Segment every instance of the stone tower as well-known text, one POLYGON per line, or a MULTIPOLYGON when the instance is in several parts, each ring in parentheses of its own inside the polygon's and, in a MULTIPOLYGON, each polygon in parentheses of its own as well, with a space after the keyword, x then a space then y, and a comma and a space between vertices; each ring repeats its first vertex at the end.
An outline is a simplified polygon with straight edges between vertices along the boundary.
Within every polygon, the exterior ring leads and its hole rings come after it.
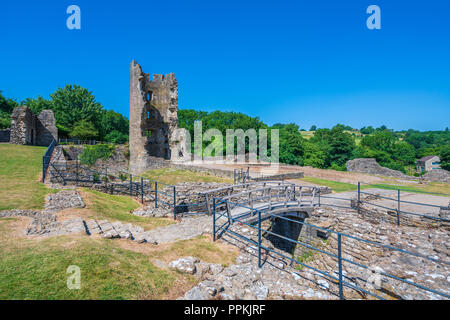
POLYGON ((178 88, 177 81, 173 73, 165 75, 155 74, 151 80, 149 74, 143 72, 141 67, 134 59, 131 63, 130 74, 130 121, 129 129, 130 151, 130 171, 136 173, 152 167, 152 163, 156 161, 155 158, 162 158, 168 160, 182 159, 185 155, 185 129, 178 129, 178 88))

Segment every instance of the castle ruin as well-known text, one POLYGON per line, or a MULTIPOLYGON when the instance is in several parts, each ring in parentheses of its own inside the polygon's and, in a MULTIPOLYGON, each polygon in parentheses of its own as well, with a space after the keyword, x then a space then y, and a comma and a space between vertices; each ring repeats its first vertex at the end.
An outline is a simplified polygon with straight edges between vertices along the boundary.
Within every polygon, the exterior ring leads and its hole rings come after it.
POLYGON ((159 159, 172 160, 178 160, 183 159, 186 155, 186 130, 178 127, 178 85, 174 73, 170 73, 166 75, 154 74, 151 80, 149 73, 144 73, 141 67, 134 59, 131 63, 130 74, 130 109, 129 142, 130 150, 130 171, 136 173, 151 168, 153 163, 159 159))
POLYGON ((49 146, 53 139, 58 140, 58 130, 56 126, 56 121, 52 110, 43 110, 36 116, 31 109, 26 106, 15 107, 12 113, 11 120, 10 138, 9 142, 12 144, 45 146, 49 146))

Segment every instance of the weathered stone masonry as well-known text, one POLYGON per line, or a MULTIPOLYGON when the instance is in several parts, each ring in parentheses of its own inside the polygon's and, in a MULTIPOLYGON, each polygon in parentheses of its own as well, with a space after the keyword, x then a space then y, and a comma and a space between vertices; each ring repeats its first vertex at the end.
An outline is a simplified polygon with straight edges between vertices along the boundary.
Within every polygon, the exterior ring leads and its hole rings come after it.
POLYGON ((11 118, 10 143, 12 144, 48 146, 53 139, 58 140, 58 132, 54 115, 52 110, 43 110, 37 117, 33 112, 33 111, 26 106, 21 106, 14 109, 11 118))
POLYGON ((154 157, 170 160, 181 159, 186 156, 185 141, 186 134, 184 129, 179 129, 177 113, 178 107, 178 88, 177 81, 173 73, 165 75, 155 74, 151 81, 149 74, 143 72, 141 67, 136 61, 132 61, 130 71, 130 131, 129 135, 130 141, 130 171, 136 173, 140 172, 151 167, 154 157))

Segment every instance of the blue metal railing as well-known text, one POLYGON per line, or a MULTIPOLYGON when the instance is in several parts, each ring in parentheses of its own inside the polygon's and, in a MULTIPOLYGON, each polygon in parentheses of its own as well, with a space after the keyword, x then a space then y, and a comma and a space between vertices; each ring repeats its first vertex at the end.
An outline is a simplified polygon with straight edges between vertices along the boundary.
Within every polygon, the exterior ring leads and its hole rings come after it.
MULTIPOLYGON (((81 183, 104 183, 104 193, 117 191, 119 189, 124 193, 133 196, 139 197, 142 203, 144 203, 144 196, 153 196, 156 209, 161 204, 167 205, 168 207, 173 209, 173 216, 176 220, 177 210, 176 199, 177 195, 176 186, 163 183, 158 181, 135 175, 120 172, 119 176, 113 175, 108 173, 107 169, 103 172, 96 171, 86 166, 80 165, 78 159, 75 163, 75 172, 67 170, 67 164, 62 165, 56 164, 51 164, 51 167, 57 172, 63 183, 72 182, 77 186, 81 183), (109 183, 110 180, 120 181, 123 183, 109 183)), ((44 156, 43 168, 49 168, 50 156, 44 156)), ((51 151, 47 151, 49 152, 51 156, 51 151)))
POLYGON ((46 172, 49 166, 52 154, 54 149, 56 145, 56 141, 54 138, 48 147, 43 157, 42 176, 42 182, 44 182, 46 177, 46 172))
MULTIPOLYGON (((342 239, 346 238, 398 252, 448 266, 450 263, 395 247, 364 239, 340 232, 310 224, 301 221, 288 218, 279 214, 272 214, 264 210, 260 210, 245 206, 239 203, 232 203, 228 200, 223 200, 219 198, 213 198, 213 240, 215 241, 225 233, 229 233, 243 240, 258 246, 258 266, 262 266, 261 250, 262 249, 287 259, 302 266, 310 269, 325 277, 338 282, 340 299, 344 299, 344 287, 354 289, 379 299, 385 299, 379 295, 363 288, 344 279, 349 279, 343 273, 343 264, 347 263, 367 270, 371 270, 369 266, 342 257, 342 239), (261 225, 262 220, 261 215, 263 213, 272 217, 307 226, 332 234, 335 234, 337 238, 337 254, 315 247, 304 242, 292 239, 262 228, 261 225), (262 231, 266 234, 274 236, 290 242, 327 255, 338 260, 338 277, 333 276, 333 272, 319 270, 315 267, 267 247, 262 244, 262 231), (218 208, 222 206, 230 204, 248 209, 252 215, 258 215, 257 223, 253 224, 242 220, 242 216, 238 217, 234 217, 220 212, 218 208), (236 222, 257 230, 258 234, 258 240, 256 241, 229 229, 230 226, 236 222), (226 218, 226 220, 222 225, 218 225, 218 221, 222 218, 226 218)), ((400 278, 386 272, 380 272, 380 275, 384 276, 393 280, 398 281, 422 290, 433 293, 446 298, 450 298, 450 294, 430 288, 412 281, 400 278)), ((367 283, 367 279, 363 281, 367 283)))

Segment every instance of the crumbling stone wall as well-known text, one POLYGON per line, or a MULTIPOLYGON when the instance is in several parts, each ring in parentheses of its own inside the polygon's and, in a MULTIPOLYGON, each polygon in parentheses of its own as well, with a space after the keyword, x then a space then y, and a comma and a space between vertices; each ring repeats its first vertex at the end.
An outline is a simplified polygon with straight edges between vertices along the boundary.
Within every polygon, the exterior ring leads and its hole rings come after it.
POLYGON ((48 146, 53 139, 58 140, 58 131, 56 125, 56 121, 52 110, 43 110, 37 117, 33 112, 33 111, 26 106, 21 106, 14 109, 11 118, 10 143, 14 144, 29 145, 35 145, 48 146))
POLYGON ((162 158, 168 160, 173 160, 185 157, 186 154, 185 143, 186 134, 184 129, 179 129, 177 113, 178 107, 178 88, 177 81, 173 73, 165 75, 157 74, 156 73, 151 80, 149 74, 143 72, 141 67, 136 61, 132 61, 130 71, 130 131, 129 135, 130 141, 130 168, 131 172, 137 173, 151 167, 152 157, 162 158))
POLYGON ((347 171, 351 172, 355 172, 381 175, 391 177, 410 179, 417 179, 417 178, 409 176, 399 171, 380 166, 374 158, 358 158, 356 159, 347 161, 346 166, 347 171))

